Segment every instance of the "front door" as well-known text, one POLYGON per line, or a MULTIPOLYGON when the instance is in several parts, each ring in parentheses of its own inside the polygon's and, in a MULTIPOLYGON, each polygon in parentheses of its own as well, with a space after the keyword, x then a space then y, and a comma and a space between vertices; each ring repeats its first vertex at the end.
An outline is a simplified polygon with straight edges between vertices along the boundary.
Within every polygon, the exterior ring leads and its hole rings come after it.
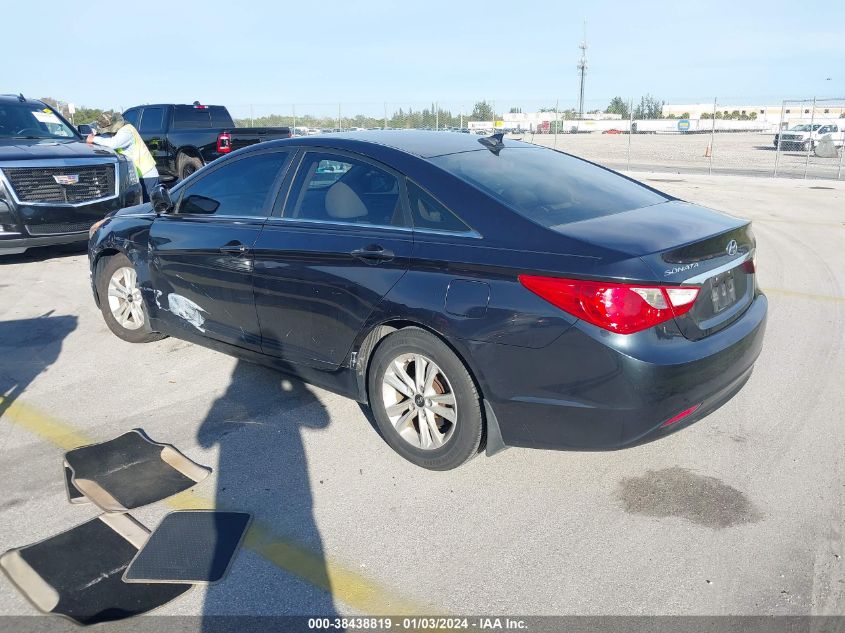
POLYGON ((168 156, 165 134, 166 126, 165 116, 169 110, 163 106, 145 106, 142 111, 137 129, 147 148, 155 160, 157 168, 160 172, 166 168, 168 156))
POLYGON ((260 351, 260 332, 253 297, 253 246, 262 229, 291 153, 287 150, 275 151, 271 150, 223 162, 183 187, 175 189, 172 194, 177 202, 173 213, 162 215, 154 221, 150 231, 151 262, 150 275, 155 294, 149 302, 152 311, 162 323, 164 331, 185 331, 190 335, 201 335, 244 348, 260 351))
POLYGON ((376 305, 405 273, 408 267, 412 241, 403 200, 401 178, 390 169, 358 156, 334 151, 313 150, 304 153, 284 208, 270 218, 255 245, 255 296, 264 352, 291 362, 327 369, 334 369, 343 363, 364 323, 376 305))

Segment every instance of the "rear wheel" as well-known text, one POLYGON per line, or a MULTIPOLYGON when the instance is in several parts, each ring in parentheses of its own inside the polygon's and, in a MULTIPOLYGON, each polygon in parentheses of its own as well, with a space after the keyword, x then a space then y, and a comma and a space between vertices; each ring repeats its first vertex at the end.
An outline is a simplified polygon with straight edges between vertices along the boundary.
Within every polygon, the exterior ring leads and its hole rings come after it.
POLYGON ((178 170, 179 178, 183 180, 187 178, 203 166, 201 159, 183 154, 179 157, 178 166, 178 170))
POLYGON ((164 335, 151 331, 145 305, 137 281, 137 274, 129 259, 124 254, 116 254, 100 265, 97 281, 97 287, 101 311, 108 327, 119 338, 132 343, 144 343, 163 339, 164 335))
POLYGON ((416 465, 433 470, 449 470, 461 465, 478 453, 483 427, 480 399, 473 379, 460 359, 442 340, 419 328, 406 328, 389 335, 378 345, 371 361, 368 380, 370 405, 377 423, 387 443, 402 456, 416 465))

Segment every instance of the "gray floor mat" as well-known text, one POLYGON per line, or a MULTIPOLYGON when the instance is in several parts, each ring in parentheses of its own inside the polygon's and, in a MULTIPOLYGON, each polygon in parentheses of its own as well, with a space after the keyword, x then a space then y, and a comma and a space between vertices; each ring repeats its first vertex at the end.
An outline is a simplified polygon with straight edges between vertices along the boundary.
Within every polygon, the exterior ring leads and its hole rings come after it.
POLYGON ((246 513, 197 510, 171 512, 165 517, 128 567, 123 577, 127 583, 142 582, 153 582, 170 583, 174 582, 211 583, 217 582, 225 576, 252 517, 246 513))
POLYGON ((149 611, 172 600, 190 589, 190 584, 127 584, 120 577, 149 535, 149 531, 127 514, 105 514, 62 533, 31 545, 11 550, 0 556, 0 567, 24 595, 42 612, 64 616, 80 624, 90 624, 123 619, 149 611))
POLYGON ((65 454, 65 460, 72 472, 71 484, 102 509, 111 512, 121 512, 159 501, 189 488, 208 476, 212 469, 193 462, 171 445, 154 442, 141 429, 134 429, 112 440, 71 450, 65 454))

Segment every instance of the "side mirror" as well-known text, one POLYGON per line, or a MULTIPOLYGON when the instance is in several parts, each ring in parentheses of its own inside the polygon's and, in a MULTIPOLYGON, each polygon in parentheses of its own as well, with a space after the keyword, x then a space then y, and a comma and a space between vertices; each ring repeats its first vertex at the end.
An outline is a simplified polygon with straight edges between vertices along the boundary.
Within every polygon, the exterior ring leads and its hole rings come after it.
POLYGON ((90 134, 94 133, 93 127, 88 124, 82 124, 77 127, 78 131, 81 136, 86 137, 90 134))
POLYGON ((164 214, 172 211, 174 206, 171 199, 169 192, 163 185, 159 184, 152 192, 150 198, 154 211, 158 214, 164 214))

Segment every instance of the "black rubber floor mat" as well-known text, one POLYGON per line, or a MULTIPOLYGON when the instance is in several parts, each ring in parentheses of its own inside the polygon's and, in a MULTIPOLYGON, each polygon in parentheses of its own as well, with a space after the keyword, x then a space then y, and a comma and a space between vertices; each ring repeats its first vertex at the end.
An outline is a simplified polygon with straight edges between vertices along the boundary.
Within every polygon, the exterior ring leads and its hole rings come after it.
POLYGON ((41 611, 67 617, 81 625, 123 619, 149 611, 171 601, 192 587, 186 584, 126 584, 120 577, 149 535, 148 530, 127 514, 104 514, 72 529, 32 545, 8 551, 0 559, 0 566, 22 593, 41 611))
POLYGON ((189 510, 172 512, 166 516, 128 567, 123 577, 127 583, 144 582, 171 583, 175 582, 210 583, 218 582, 225 576, 252 517, 248 513, 189 510))
POLYGON ((72 481, 73 473, 65 461, 63 468, 66 490, 68 501, 72 504, 77 504, 88 503, 89 501, 75 486, 72 481))
POLYGON ((141 429, 134 429, 112 440, 71 450, 65 454, 65 460, 73 473, 72 484, 89 499, 105 511, 121 512, 159 501, 185 490, 207 477, 211 469, 193 462, 171 445, 154 442, 141 429))

